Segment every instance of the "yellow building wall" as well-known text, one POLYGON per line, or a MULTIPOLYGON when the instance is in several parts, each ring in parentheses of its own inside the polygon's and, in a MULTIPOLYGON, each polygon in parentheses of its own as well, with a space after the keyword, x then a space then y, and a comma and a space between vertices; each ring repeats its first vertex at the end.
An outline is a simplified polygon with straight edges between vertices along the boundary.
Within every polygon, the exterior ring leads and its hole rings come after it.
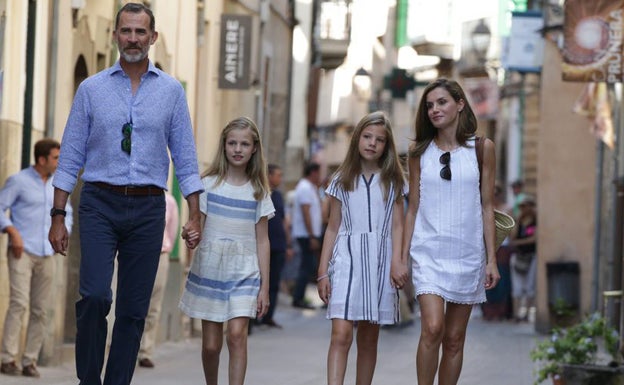
POLYGON ((595 139, 588 131, 589 120, 572 112, 572 108, 584 85, 583 83, 562 82, 560 53, 554 44, 547 42, 545 49, 541 91, 541 123, 539 127, 537 181, 538 238, 537 309, 536 329, 545 331, 550 325, 548 302, 548 284, 546 274, 546 264, 550 262, 567 261, 577 261, 580 265, 580 293, 581 315, 589 310, 591 299, 591 283, 593 271, 594 214, 595 180, 595 139))

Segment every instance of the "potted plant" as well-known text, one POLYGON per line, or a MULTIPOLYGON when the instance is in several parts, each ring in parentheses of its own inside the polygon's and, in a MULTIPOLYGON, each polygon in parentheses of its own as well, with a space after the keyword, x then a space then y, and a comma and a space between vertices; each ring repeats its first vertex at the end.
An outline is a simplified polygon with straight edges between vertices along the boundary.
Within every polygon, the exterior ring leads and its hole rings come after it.
POLYGON ((535 385, 539 384, 551 377, 554 384, 581 385, 598 384, 602 385, 617 384, 624 384, 624 374, 618 366, 620 355, 618 351, 619 336, 616 330, 608 324, 607 320, 598 313, 594 313, 578 323, 566 328, 554 328, 550 338, 539 342, 530 353, 531 359, 538 364, 537 377, 535 385), (583 371, 584 375, 578 375, 579 370, 583 371), (620 379, 611 382, 611 377, 620 379), (591 374, 592 370, 598 374, 591 374))
POLYGON ((555 302, 550 307, 552 318, 553 324, 558 327, 567 327, 573 325, 577 320, 577 309, 566 301, 566 300, 560 297, 555 300, 555 302))

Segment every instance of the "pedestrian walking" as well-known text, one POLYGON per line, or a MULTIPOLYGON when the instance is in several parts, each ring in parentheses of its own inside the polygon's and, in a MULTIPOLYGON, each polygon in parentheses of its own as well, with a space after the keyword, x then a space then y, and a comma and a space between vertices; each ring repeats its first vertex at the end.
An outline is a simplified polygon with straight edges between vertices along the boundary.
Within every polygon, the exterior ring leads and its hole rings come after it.
POLYGON ((158 268, 150 301, 148 312, 145 321, 145 326, 140 346, 138 357, 139 366, 149 368, 154 368, 153 356, 154 348, 156 344, 158 329, 169 269, 169 262, 170 254, 175 244, 179 229, 179 209, 175 198, 168 191, 165 194, 166 206, 165 215, 165 226, 158 268))
POLYGON ((193 260, 180 303, 180 307, 188 316, 202 320, 202 361, 206 383, 210 385, 217 384, 218 378, 219 359, 223 341, 223 325, 227 320, 227 334, 226 338, 229 354, 229 385, 240 385, 244 383, 247 364, 247 338, 250 319, 264 316, 269 308, 269 256, 268 219, 274 215, 274 207, 271 201, 264 157, 258 129, 252 120, 242 117, 234 120, 227 124, 221 133, 218 150, 212 165, 203 175, 202 181, 205 191, 200 197, 200 207, 203 226, 203 240, 193 260))
POLYGON ((382 112, 374 112, 363 117, 354 130, 345 160, 337 170, 326 191, 330 201, 329 220, 324 239, 317 281, 319 296, 327 305, 327 318, 332 320, 332 329, 327 361, 327 384, 339 385, 344 383, 348 354, 353 338, 354 325, 357 321, 357 384, 371 384, 377 359, 377 346, 380 324, 396 324, 399 320, 399 299, 398 288, 402 287, 408 277, 406 259, 402 259, 401 242, 404 213, 404 177, 394 142, 390 121, 382 112))
MULTIPOLYGON (((104 384, 117 385, 130 383, 135 369, 140 342, 159 261, 165 223, 165 191, 169 172, 169 151, 174 163, 176 176, 189 208, 189 218, 182 233, 189 248, 195 248, 199 241, 199 193, 203 191, 199 175, 191 121, 183 87, 178 81, 160 70, 148 58, 149 47, 157 40, 154 17, 150 8, 138 3, 127 3, 117 13, 112 37, 118 47, 120 58, 113 66, 83 81, 78 88, 63 135, 63 145, 54 182, 54 209, 62 208, 73 190, 80 170, 84 184, 81 192, 79 212, 81 251, 79 291, 81 298, 76 305, 77 330, 75 349, 77 375, 81 384, 102 384, 101 375, 104 363, 107 328, 106 318, 112 303, 111 285, 115 257, 118 263, 118 277, 115 304, 115 319, 104 377, 104 384)), ((49 239, 55 251, 64 254, 67 249, 67 231, 62 214, 53 216, 49 239)))
POLYGON ((474 304, 486 302, 485 290, 495 286, 500 278, 496 261, 493 197, 495 173, 495 151, 493 142, 486 139, 484 145, 483 171, 480 176, 475 147, 477 121, 463 91, 457 82, 441 78, 430 83, 424 90, 417 113, 415 125, 415 142, 409 152, 409 193, 403 240, 403 253, 411 255, 413 281, 421 312, 421 331, 416 360, 418 385, 432 385, 437 372, 439 384, 456 384, 460 376, 467 325, 474 304), (442 358, 438 358, 442 346, 442 358))
POLYGON ((513 198, 512 213, 513 217, 517 220, 520 213, 520 203, 523 201, 526 194, 524 192, 524 182, 519 179, 514 181, 510 185, 512 190, 513 198))
POLYGON ((519 204, 520 213, 517 219, 517 224, 511 235, 510 245, 513 249, 513 253, 511 257, 511 282, 513 303, 514 319, 517 321, 527 321, 531 312, 535 305, 537 267, 536 248, 538 226, 537 225, 537 215, 534 197, 525 193, 523 199, 519 204))
POLYGON ((274 315, 278 300, 278 295, 281 281, 280 277, 288 254, 292 255, 292 248, 289 228, 285 216, 284 200, 279 187, 281 185, 283 173, 281 167, 275 164, 268 164, 268 180, 271 191, 271 199, 275 209, 275 215, 268 223, 268 233, 270 244, 270 272, 269 295, 269 307, 267 312, 260 321, 260 323, 274 328, 281 328, 283 327, 274 320, 274 315))
MULTIPOLYGON (((502 243, 496 252, 497 267, 501 278, 495 287, 486 291, 487 302, 482 304, 481 307, 483 318, 487 320, 501 320, 513 318, 512 302, 510 260, 512 247, 510 245, 509 236, 502 243)), ((511 208, 504 202, 504 189, 499 185, 495 183, 494 198, 494 208, 509 215, 512 215, 511 208)))
MULTIPOLYGON (((54 251, 45 237, 51 227, 51 219, 48 214, 53 206, 54 188, 52 184, 54 174, 57 168, 60 146, 56 140, 46 138, 35 142, 34 155, 35 164, 9 177, 0 191, 0 231, 9 235, 9 244, 7 256, 9 281, 9 305, 5 317, 0 354, 1 358, 0 373, 11 375, 23 375, 29 377, 41 377, 37 368, 37 362, 44 338, 52 292, 55 273, 55 264, 54 251), (25 311, 29 310, 28 323, 25 344, 22 350, 19 345, 25 311), (21 370, 17 363, 19 351, 22 351, 21 361, 21 370), (10 217, 4 214, 9 209, 10 217)), ((68 203, 52 213, 67 217, 66 222, 68 233, 71 229, 73 220, 72 206, 68 203)))
POLYGON ((322 207, 318 189, 321 182, 320 167, 318 163, 311 162, 305 166, 304 176, 298 183, 295 189, 295 197, 292 214, 292 236, 297 240, 300 251, 300 264, 293 292, 292 305, 297 308, 308 309, 314 308, 305 297, 306 286, 317 270, 318 264, 318 257, 321 247, 322 221, 322 207))
POLYGON ((293 294, 301 258, 299 245, 292 233, 292 214, 294 210, 295 190, 293 189, 285 192, 284 197, 285 220, 291 239, 291 250, 287 253, 285 263, 280 277, 281 281, 281 285, 280 290, 289 296, 293 294))

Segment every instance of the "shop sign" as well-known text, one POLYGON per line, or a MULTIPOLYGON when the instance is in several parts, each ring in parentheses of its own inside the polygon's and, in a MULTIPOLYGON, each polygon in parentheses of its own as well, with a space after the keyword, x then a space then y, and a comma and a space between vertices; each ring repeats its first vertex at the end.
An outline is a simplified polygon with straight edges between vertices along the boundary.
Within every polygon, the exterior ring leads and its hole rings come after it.
POLYGON ((478 119, 483 120, 489 120, 496 119, 498 115, 499 89, 495 80, 492 80, 486 77, 482 77, 480 78, 465 78, 463 86, 473 111, 478 119))
POLYGON ((218 82, 219 89, 248 89, 250 81, 250 60, 252 24, 251 16, 236 14, 222 14, 221 20, 220 57, 219 61, 218 82))
POLYGON ((542 67, 544 46, 544 40, 539 31, 544 26, 544 19, 542 13, 534 11, 528 11, 526 12, 512 12, 512 24, 509 38, 504 43, 503 54, 501 59, 504 67, 508 70, 522 72, 540 72, 542 67))
POLYGON ((564 17, 564 35, 562 73, 564 81, 593 82, 602 82, 613 83, 622 81, 623 63, 622 56, 624 0, 618 0, 591 2, 583 0, 567 0, 565 4, 564 17))

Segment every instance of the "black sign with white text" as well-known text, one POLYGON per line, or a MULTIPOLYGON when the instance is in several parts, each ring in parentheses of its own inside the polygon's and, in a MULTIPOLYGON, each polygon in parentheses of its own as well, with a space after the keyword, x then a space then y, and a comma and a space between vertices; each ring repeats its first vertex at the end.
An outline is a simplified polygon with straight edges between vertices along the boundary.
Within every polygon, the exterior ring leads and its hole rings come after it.
POLYGON ((249 76, 251 43, 252 21, 251 16, 235 14, 223 14, 221 18, 220 57, 219 64, 219 77, 218 86, 222 89, 249 89, 249 76))

